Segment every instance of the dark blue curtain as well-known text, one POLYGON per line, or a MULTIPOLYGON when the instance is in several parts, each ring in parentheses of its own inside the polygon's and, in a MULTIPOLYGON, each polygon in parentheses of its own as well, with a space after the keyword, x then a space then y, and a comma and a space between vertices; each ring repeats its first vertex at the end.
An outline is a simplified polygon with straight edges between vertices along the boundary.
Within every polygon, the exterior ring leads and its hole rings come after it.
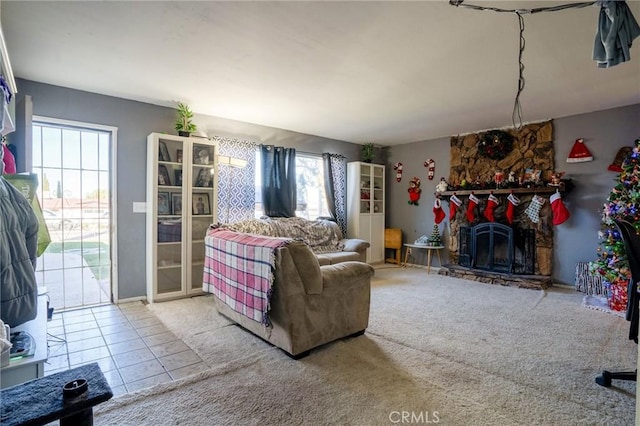
POLYGON ((275 147, 271 145, 260 145, 261 152, 262 172, 262 202, 265 215, 271 217, 294 217, 297 201, 296 194, 297 190, 296 181, 295 158, 295 148, 275 147))

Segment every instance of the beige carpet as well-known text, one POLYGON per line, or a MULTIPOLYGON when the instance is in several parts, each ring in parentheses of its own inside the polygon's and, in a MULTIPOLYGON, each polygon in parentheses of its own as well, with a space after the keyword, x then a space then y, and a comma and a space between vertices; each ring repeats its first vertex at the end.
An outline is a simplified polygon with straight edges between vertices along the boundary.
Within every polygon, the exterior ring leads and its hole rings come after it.
POLYGON ((576 425, 591 424, 630 425, 634 423, 635 383, 616 382, 608 389, 596 385, 593 380, 603 367, 615 370, 635 368, 638 346, 627 339, 629 323, 618 316, 581 307, 583 295, 567 288, 542 291, 508 288, 428 274, 423 269, 390 267, 377 270, 373 281, 370 325, 365 336, 336 342, 313 351, 309 356, 297 362, 214 313, 209 296, 151 305, 150 309, 212 368, 184 379, 115 398, 97 407, 95 424, 141 425, 332 424, 367 425, 399 424, 403 412, 415 423, 436 423, 452 425, 576 425))

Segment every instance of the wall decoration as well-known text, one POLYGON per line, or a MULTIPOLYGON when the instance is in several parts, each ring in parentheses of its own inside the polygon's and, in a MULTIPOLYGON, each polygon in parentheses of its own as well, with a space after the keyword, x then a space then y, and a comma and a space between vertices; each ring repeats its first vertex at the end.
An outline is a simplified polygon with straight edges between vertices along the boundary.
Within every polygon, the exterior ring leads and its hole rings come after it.
POLYGON ((421 190, 420 185, 421 187, 421 182, 419 178, 413 177, 410 182, 408 191, 409 195, 409 199, 408 204, 418 206, 419 204, 418 202, 420 198, 421 190))
POLYGON ((401 162, 397 162, 394 166, 394 170, 396 170, 396 180, 397 182, 401 182, 402 179, 403 165, 401 162))
POLYGON ((503 160, 513 149, 513 136, 505 131, 497 130, 492 130, 485 133, 481 136, 477 147, 480 154, 488 158, 496 160, 503 160))
POLYGON ((435 162, 433 159, 429 159, 424 162, 424 167, 427 167, 428 169, 428 178, 429 180, 433 180, 435 173, 435 162))
POLYGON ((573 146, 566 161, 569 163, 586 162, 593 161, 594 158, 584 143, 584 138, 580 138, 575 141, 573 146))
POLYGON ((622 172, 622 164, 625 159, 632 153, 633 149, 631 146, 626 146, 619 149, 615 157, 613 163, 608 166, 608 170, 620 173, 622 172))

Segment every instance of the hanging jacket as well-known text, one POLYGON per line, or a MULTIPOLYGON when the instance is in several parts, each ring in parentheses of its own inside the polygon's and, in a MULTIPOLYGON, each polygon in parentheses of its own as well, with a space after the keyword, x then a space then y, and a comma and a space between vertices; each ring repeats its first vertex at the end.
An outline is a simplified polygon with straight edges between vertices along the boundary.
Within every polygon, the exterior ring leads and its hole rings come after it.
POLYGON ((630 60, 630 50, 633 40, 640 35, 640 28, 626 2, 620 1, 601 0, 596 2, 596 5, 601 7, 599 17, 593 52, 593 59, 597 61, 598 68, 608 68, 630 60))
POLYGON ((38 221, 27 198, 4 178, 0 177, 0 319, 13 327, 35 318, 37 314, 37 285, 35 275, 38 227, 38 221))

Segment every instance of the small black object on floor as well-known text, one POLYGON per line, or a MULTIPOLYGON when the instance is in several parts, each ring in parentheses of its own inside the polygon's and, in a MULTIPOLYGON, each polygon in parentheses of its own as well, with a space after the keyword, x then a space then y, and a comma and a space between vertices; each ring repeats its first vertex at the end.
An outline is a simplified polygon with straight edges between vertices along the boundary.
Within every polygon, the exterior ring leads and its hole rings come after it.
POLYGON ((47 376, 2 390, 2 403, 0 407, 0 422, 3 426, 26 425, 43 425, 59 419, 61 426, 86 426, 93 425, 93 412, 92 407, 114 397, 111 389, 98 364, 93 363, 47 376))

